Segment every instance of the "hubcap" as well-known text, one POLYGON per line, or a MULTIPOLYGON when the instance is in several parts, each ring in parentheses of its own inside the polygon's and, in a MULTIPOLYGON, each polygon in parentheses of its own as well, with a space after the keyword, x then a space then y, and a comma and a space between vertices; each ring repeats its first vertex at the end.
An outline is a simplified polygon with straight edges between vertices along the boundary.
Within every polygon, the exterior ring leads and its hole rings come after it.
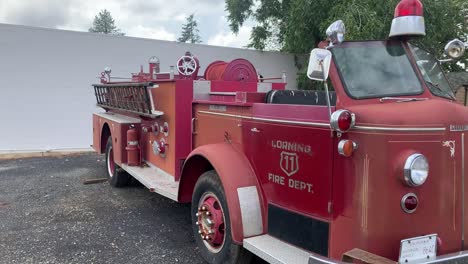
POLYGON ((215 253, 220 251, 224 245, 225 237, 225 219, 223 211, 221 204, 215 195, 211 193, 205 193, 199 203, 198 210, 196 214, 197 220, 196 224, 198 227, 198 233, 201 237, 206 247, 211 251, 215 253))
POLYGON ((108 172, 108 173, 110 177, 114 177, 113 176, 115 172, 115 166, 113 153, 113 149, 111 146, 108 152, 107 162, 108 172))

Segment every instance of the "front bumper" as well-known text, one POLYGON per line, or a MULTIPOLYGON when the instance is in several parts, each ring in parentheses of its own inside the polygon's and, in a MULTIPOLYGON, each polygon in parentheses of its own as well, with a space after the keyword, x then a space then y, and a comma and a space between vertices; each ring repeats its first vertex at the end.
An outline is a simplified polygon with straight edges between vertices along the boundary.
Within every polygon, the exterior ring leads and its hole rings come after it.
MULTIPOLYGON (((343 264, 352 262, 352 260, 360 260, 360 263, 377 264, 397 264, 397 262, 387 259, 359 249, 354 249, 345 253, 344 255, 344 261, 337 261, 309 252, 280 240, 267 234, 244 239, 243 243, 243 247, 269 263, 282 264, 343 264)), ((433 259, 414 262, 404 263, 405 264, 430 264, 434 263, 453 264, 468 264, 468 250, 439 256, 433 259)))
MULTIPOLYGON (((417 261, 411 262, 406 264, 444 264, 468 264, 468 250, 462 251, 444 255, 438 256, 435 259, 417 261)), ((350 263, 348 262, 336 261, 323 257, 315 255, 311 255, 309 258, 308 264, 339 264, 350 263)), ((380 261, 375 262, 363 262, 366 263, 375 264, 379 263, 380 264, 384 264, 380 261)), ((384 263, 392 263, 396 264, 398 262, 391 261, 387 261, 384 263)))

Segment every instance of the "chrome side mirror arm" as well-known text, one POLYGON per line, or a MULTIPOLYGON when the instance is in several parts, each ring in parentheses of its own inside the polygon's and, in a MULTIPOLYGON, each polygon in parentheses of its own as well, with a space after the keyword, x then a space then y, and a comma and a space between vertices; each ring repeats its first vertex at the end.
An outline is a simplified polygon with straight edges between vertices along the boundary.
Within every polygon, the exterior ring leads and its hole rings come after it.
POLYGON ((451 58, 447 58, 449 59, 440 59, 437 61, 441 64, 445 63, 452 62, 455 60, 451 58))

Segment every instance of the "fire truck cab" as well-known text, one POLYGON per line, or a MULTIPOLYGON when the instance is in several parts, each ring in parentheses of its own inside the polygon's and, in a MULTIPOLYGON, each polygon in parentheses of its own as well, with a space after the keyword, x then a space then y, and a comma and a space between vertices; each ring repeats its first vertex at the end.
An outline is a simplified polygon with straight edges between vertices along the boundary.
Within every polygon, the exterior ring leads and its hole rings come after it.
MULTIPOLYGON (((464 202, 468 183, 465 179, 468 121, 468 109, 456 103, 439 61, 424 50, 409 43, 407 36, 425 35, 422 3, 418 0, 402 0, 396 9, 389 40, 344 42, 345 28, 342 21, 334 22, 327 31, 327 40, 311 52, 308 70, 308 77, 323 83, 324 91, 285 90, 286 76, 260 79, 252 63, 243 59, 213 62, 199 75, 200 61, 190 53, 185 54, 169 72, 160 72, 158 58, 152 57, 149 62, 149 72, 134 73, 129 80, 113 79, 110 68, 101 74, 101 83, 93 85, 98 105, 107 111, 93 114, 93 147, 99 153, 105 153, 109 182, 116 187, 124 187, 133 176, 151 191, 182 203, 190 203, 194 237, 202 255, 209 263, 249 263, 252 253, 271 263, 340 263, 357 261, 361 263, 440 263, 449 261, 468 262, 468 252, 464 243, 468 235, 468 204, 464 202)), ((446 45, 447 60, 455 60, 463 55, 465 44, 457 39, 446 45)))

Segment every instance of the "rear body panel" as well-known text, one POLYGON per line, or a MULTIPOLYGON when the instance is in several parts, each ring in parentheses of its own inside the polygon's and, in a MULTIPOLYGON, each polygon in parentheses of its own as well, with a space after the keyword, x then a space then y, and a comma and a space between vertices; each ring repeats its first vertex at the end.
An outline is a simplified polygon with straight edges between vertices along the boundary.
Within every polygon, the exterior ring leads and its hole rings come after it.
POLYGON ((93 114, 93 147, 98 153, 105 152, 105 147, 107 143, 107 139, 104 134, 104 127, 108 127, 112 138, 114 157, 115 162, 118 164, 122 164, 127 162, 127 155, 125 150, 127 143, 127 131, 131 125, 135 125, 138 129, 139 128, 141 121, 140 119, 130 116, 123 115, 118 113, 108 112, 104 113, 97 113, 93 114))

